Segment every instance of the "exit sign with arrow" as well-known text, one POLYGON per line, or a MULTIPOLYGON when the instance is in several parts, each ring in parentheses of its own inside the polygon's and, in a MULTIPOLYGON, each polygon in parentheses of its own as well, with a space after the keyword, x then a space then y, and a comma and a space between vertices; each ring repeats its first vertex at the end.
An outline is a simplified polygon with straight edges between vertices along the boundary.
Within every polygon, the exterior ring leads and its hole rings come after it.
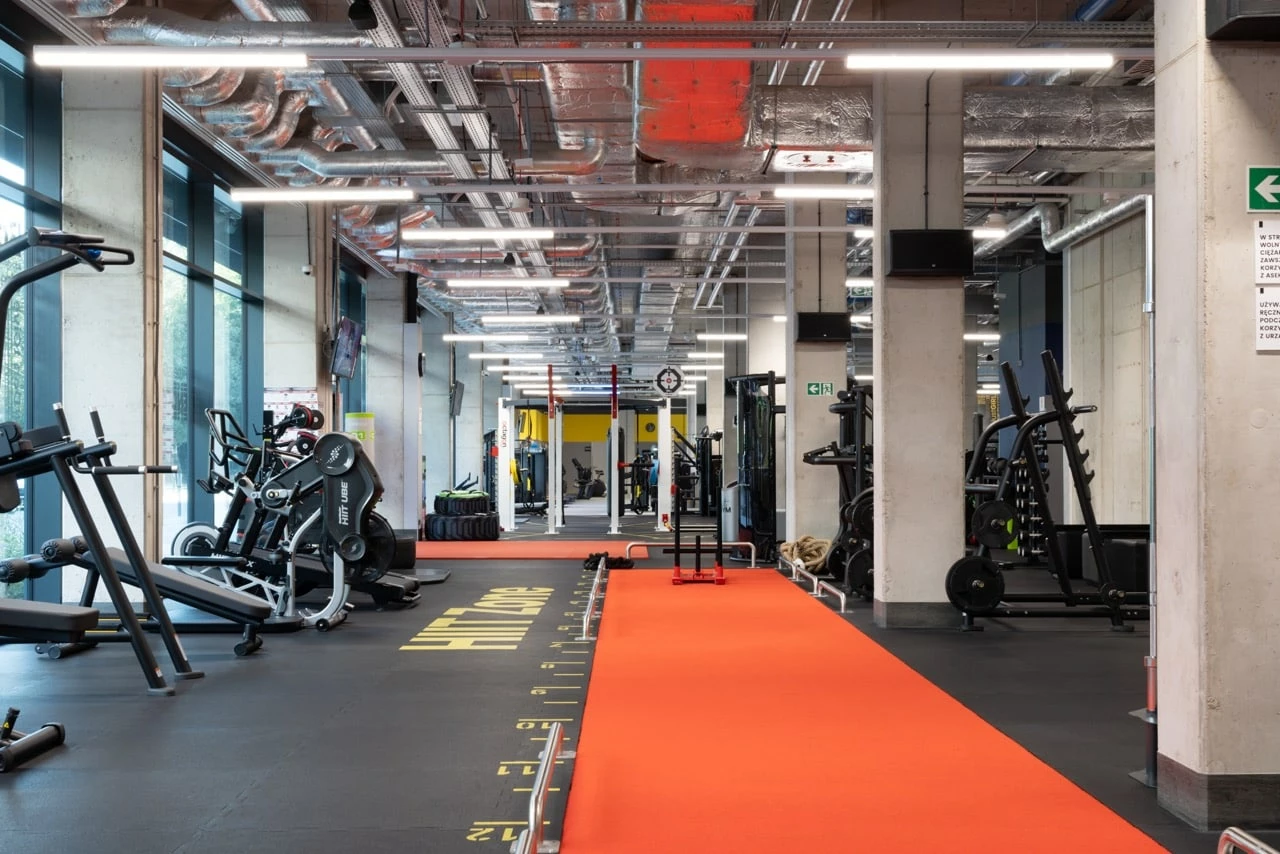
POLYGON ((1280 212, 1280 166, 1249 166, 1248 171, 1248 212, 1280 212))

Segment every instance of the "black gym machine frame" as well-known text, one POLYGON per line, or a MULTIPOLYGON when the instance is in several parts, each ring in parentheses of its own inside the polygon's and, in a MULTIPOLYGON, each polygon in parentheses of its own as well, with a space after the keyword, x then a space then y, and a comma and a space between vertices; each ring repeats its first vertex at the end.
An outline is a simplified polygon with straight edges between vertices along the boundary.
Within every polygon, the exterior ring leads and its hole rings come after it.
MULTIPOLYGON (((976 551, 953 564, 946 576, 947 599, 961 612, 964 630, 980 630, 974 618, 1088 617, 1109 619, 1114 630, 1132 631, 1125 621, 1148 618, 1146 591, 1130 591, 1117 584, 1110 562, 1106 533, 1096 520, 1089 484, 1094 475, 1084 466, 1090 454, 1079 446, 1085 432, 1074 427, 1077 416, 1096 411, 1096 406, 1071 406, 1072 391, 1064 389, 1059 368, 1051 350, 1041 353, 1052 409, 1031 414, 1011 365, 1007 361, 1000 366, 1013 413, 991 423, 979 438, 966 479, 966 492, 986 498, 975 510, 970 523, 976 551), (1047 567, 1058 588, 1056 592, 1007 593, 1003 569, 1027 565, 993 557, 1015 541, 1014 510, 1010 504, 1016 460, 1023 460, 1030 493, 1041 509, 1047 567), (1059 525, 1051 515, 1043 471, 1035 453, 1033 437, 1039 428, 1058 425, 1070 477, 1083 519, 1082 527, 1059 525), (995 485, 982 483, 981 468, 988 444, 1004 429, 1016 429, 1009 460, 995 485), (1081 592, 1072 581, 1078 565, 1068 558, 1065 538, 1082 533, 1081 555, 1085 546, 1091 551, 1097 578, 1078 578, 1092 588, 1081 592)), ((1134 526, 1116 526, 1116 533, 1129 535, 1134 526)))

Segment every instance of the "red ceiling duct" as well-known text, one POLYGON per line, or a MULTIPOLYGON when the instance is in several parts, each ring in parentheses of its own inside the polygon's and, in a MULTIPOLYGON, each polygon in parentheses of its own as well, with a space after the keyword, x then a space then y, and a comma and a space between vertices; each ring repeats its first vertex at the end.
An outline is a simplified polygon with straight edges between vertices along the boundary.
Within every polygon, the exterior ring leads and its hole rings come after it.
MULTIPOLYGON (((751 87, 751 63, 701 60, 663 61, 641 61, 637 76, 637 149, 648 159, 716 168, 727 147, 744 145, 751 125, 749 102, 751 87)), ((639 0, 636 17, 651 22, 729 23, 753 20, 755 0, 639 0)), ((703 47, 750 48, 751 42, 662 42, 663 47, 699 48, 703 47)))

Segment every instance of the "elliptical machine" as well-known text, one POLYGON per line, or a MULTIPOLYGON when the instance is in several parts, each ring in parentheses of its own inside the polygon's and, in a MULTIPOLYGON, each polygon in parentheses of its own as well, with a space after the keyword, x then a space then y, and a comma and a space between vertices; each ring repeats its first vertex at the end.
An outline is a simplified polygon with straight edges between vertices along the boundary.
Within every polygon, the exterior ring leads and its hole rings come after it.
POLYGON ((872 412, 872 394, 869 388, 857 385, 838 393, 838 401, 827 408, 839 417, 839 441, 804 453, 801 457, 806 464, 836 466, 838 475, 840 501, 839 527, 825 561, 824 571, 847 591, 870 602, 873 594, 873 514, 872 449, 868 441, 872 412))

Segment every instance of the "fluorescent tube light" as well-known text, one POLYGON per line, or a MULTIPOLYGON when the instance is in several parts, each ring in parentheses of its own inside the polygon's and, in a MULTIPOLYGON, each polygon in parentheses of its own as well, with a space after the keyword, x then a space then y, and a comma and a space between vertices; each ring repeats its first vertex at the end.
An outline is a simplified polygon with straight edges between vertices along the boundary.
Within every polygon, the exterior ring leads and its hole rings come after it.
POLYGON ((518 288, 522 287, 544 289, 555 289, 568 287, 570 281, 562 279, 538 278, 500 278, 478 279, 452 279, 447 281, 448 287, 452 289, 495 289, 518 288))
POLYGON ((689 372, 696 370, 699 371, 723 371, 725 367, 721 364, 703 364, 705 365, 691 366, 685 371, 686 376, 697 376, 698 374, 689 372))
POLYGON ((1006 228, 982 227, 975 227, 970 230, 974 239, 982 240, 1001 239, 1007 236, 1008 232, 1006 228))
POLYGON ((853 377, 854 380, 860 382, 870 382, 874 380, 874 376, 871 374, 855 374, 853 377))
POLYGON ((394 187, 314 187, 310 188, 235 188, 230 191, 231 200, 241 203, 301 202, 322 202, 327 201, 346 202, 411 201, 418 195, 413 189, 394 187))
POLYGON ((874 229, 867 227, 869 228, 855 228, 852 235, 857 239, 874 239, 874 229))
POLYGON ((830 184, 826 185, 807 184, 803 185, 779 185, 774 188, 774 197, 780 199, 800 199, 805 200, 822 199, 869 200, 874 198, 875 193, 872 187, 861 185, 852 185, 830 184))
POLYGON ((873 321, 871 312, 867 312, 865 313, 851 314, 850 319, 851 325, 855 324, 870 325, 873 321))
POLYGON ((506 353, 487 352, 483 353, 472 353, 468 354, 468 358, 474 360, 526 360, 541 359, 545 356, 541 353, 506 353))
POLYGON ((744 341, 748 339, 747 333, 698 333, 696 337, 698 341, 744 341))
POLYGON ((873 287, 874 283, 874 279, 871 277, 850 277, 846 279, 845 285, 847 288, 868 287, 873 287))
POLYGON ((1113 66, 1117 60, 1112 53, 1093 50, 1040 50, 1015 48, 1002 50, 860 50, 850 54, 845 61, 848 70, 922 70, 935 71, 958 70, 989 71, 1012 70, 1060 70, 1079 69, 1104 70, 1113 66))
POLYGON ((447 343, 458 342, 494 342, 515 343, 530 341, 530 335, 522 333, 488 334, 478 333, 450 333, 442 335, 442 340, 447 343))
POLYGON ((529 325, 552 324, 578 324, 582 319, 580 315, 558 314, 528 314, 524 315, 481 315, 480 322, 484 325, 529 325))
POLYGON ((979 384, 978 390, 984 392, 999 393, 1002 387, 998 384, 984 384, 979 384))
POLYGON ((969 342, 983 342, 992 343, 997 342, 1001 339, 999 333, 964 333, 963 340, 969 342))
POLYGON ((725 355, 721 352, 703 351, 686 353, 687 358, 694 359, 723 359, 725 355))
POLYGON ((404 241, 427 242, 474 241, 485 240, 549 240, 554 238, 555 232, 551 229, 529 228, 455 228, 440 227, 428 229, 406 229, 401 231, 400 236, 404 241))
POLYGON ((309 64, 307 53, 299 50, 255 50, 193 47, 175 48, 152 46, 34 46, 32 59, 36 65, 44 67, 81 68, 198 68, 221 67, 252 68, 302 68, 309 64))
POLYGON ((773 315, 772 318, 773 322, 778 323, 785 323, 787 319, 787 315, 784 314, 780 315, 773 315))

